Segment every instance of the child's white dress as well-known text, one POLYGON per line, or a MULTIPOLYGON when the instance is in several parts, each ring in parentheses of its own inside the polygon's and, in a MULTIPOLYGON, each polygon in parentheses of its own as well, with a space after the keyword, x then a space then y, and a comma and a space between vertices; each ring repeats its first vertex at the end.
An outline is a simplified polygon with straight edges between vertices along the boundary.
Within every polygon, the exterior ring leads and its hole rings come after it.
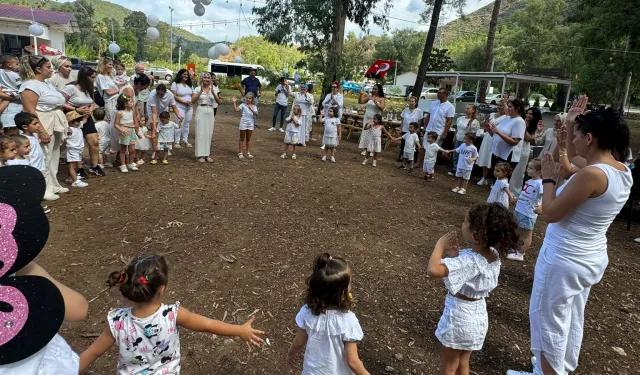
POLYGON ((372 126, 369 130, 370 138, 367 150, 369 153, 374 152, 378 153, 382 150, 381 146, 382 142, 381 140, 382 130, 382 126, 381 126, 376 129, 376 128, 372 126))
POLYGON ((149 138, 145 137, 145 133, 146 135, 149 130, 146 126, 144 126, 139 129, 138 140, 135 145, 135 149, 138 150, 143 151, 147 151, 151 149, 151 143, 149 138))
MULTIPOLYGON (((445 301, 445 307, 436 331, 436 336, 443 346, 453 349, 470 351, 482 349, 488 328, 488 315, 486 309, 485 297, 497 286, 501 263, 499 258, 490 264, 482 255, 474 252, 470 249, 460 251, 458 257, 442 259, 442 263, 448 267, 449 275, 443 279, 448 292, 445 301), (454 296, 459 293, 476 301, 467 301, 454 296)), ((492 247, 491 251, 498 257, 497 251, 492 247)))
POLYGON ((297 145, 300 141, 300 134, 299 136, 300 131, 302 118, 299 116, 295 116, 292 114, 286 119, 287 123, 284 141, 285 144, 293 145, 297 145), (294 118, 298 125, 297 127, 293 121, 294 118))
POLYGON ((79 357, 59 334, 56 334, 46 346, 36 353, 20 361, 4 365, 0 365, 0 374, 5 375, 13 375, 42 374, 46 375, 71 374, 78 374, 79 368, 79 357))
POLYGON ((337 118, 331 118, 327 117, 324 121, 324 128, 323 143, 326 147, 330 148, 334 148, 338 146, 339 141, 338 140, 338 127, 341 121, 337 118))
POLYGON ((488 198, 487 203, 495 203, 493 202, 501 203, 505 208, 509 208, 509 198, 507 193, 505 189, 509 189, 509 184, 508 179, 504 178, 505 179, 498 179, 495 181, 488 198))
POLYGON ((329 310, 325 313, 317 316, 312 314, 311 310, 305 304, 296 316, 296 323, 298 327, 305 330, 308 336, 304 358, 302 375, 353 375, 346 361, 344 347, 344 342, 358 342, 362 340, 364 335, 357 318, 353 312, 341 312, 334 310, 329 310))

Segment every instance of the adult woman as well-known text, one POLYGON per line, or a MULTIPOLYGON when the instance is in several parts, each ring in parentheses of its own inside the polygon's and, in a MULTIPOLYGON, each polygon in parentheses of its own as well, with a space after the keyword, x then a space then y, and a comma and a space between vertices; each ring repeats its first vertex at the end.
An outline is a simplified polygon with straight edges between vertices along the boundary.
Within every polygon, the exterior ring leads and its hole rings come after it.
MULTIPOLYGON (((358 101, 361 104, 366 104, 363 122, 363 126, 373 119, 374 114, 380 114, 385 109, 386 103, 382 86, 381 84, 375 84, 372 89, 371 95, 367 95, 363 87, 361 90, 358 101)), ((363 130, 360 137, 358 148, 363 149, 362 155, 366 155, 368 146, 371 138, 371 129, 367 130, 363 130)))
MULTIPOLYGON (((313 108, 314 100, 313 95, 307 92, 307 86, 303 84, 300 87, 300 91, 294 95, 294 104, 298 104, 301 109, 301 119, 299 133, 300 139, 300 143, 302 146, 306 146, 307 136, 308 133, 307 128, 311 122, 310 119, 313 115, 312 108, 313 108)), ((292 108, 293 111, 293 105, 292 108)))
MULTIPOLYGON (((467 104, 465 111, 465 116, 457 118, 455 138, 456 136, 455 148, 457 149, 463 142, 466 133, 470 132, 475 134, 479 128, 479 123, 476 118, 477 116, 477 108, 475 104, 467 104)), ((458 161, 458 153, 454 153, 452 160, 453 161, 452 170, 448 175, 455 175, 455 172, 458 161)))
MULTIPOLYGON (((106 120, 109 122, 113 122, 117 111, 116 106, 117 98, 120 90, 113 79, 113 60, 108 57, 103 57, 98 64, 97 75, 95 82, 98 91, 104 102, 104 107, 107 115, 106 120)), ((118 132, 113 128, 116 138, 117 140, 118 132)), ((114 149, 118 148, 117 143, 114 149)))
POLYGON ((132 81, 130 80, 127 84, 120 88, 119 94, 125 94, 130 97, 133 101, 134 105, 134 115, 139 125, 143 123, 142 119, 144 115, 144 110, 139 100, 139 96, 143 91, 147 91, 151 81, 149 77, 145 75, 136 75, 132 81))
POLYGON ((542 150, 538 148, 538 152, 533 155, 534 158, 547 152, 553 152, 555 149, 557 144, 556 139, 557 132, 562 126, 564 122, 566 117, 566 113, 559 113, 554 116, 554 127, 545 130, 543 125, 538 127, 534 136, 534 141, 536 146, 542 146, 542 150))
POLYGON ((497 162, 508 162, 514 170, 520 158, 520 142, 524 136, 525 129, 524 114, 524 103, 518 99, 508 99, 506 96, 503 102, 507 109, 507 118, 502 121, 497 125, 491 125, 489 129, 490 134, 493 136, 491 149, 492 155, 492 164, 494 168, 497 162))
POLYGON ((525 130, 524 137, 521 143, 521 147, 520 158, 516 167, 514 170, 510 179, 510 190, 516 197, 520 194, 523 186, 524 177, 529 161, 531 150, 530 143, 534 141, 534 135, 538 125, 542 120, 542 116, 540 110, 536 107, 529 107, 525 120, 525 130))
POLYGON ((156 157, 157 146, 158 136, 157 138, 159 115, 166 110, 168 112, 170 108, 173 109, 175 116, 178 120, 183 120, 176 105, 174 96, 171 92, 167 92, 167 87, 163 84, 159 84, 150 94, 146 104, 146 110, 149 120, 154 138, 152 139, 153 151, 151 164, 157 164, 156 157))
POLYGON ((493 179, 493 176, 489 176, 489 171, 492 167, 491 161, 492 157, 491 149, 493 140, 490 132, 490 128, 492 125, 497 127, 506 117, 506 107, 503 101, 498 103, 498 113, 492 113, 485 118, 484 126, 485 132, 483 136, 483 140, 479 152, 479 158, 477 162, 478 166, 482 167, 483 176, 477 185, 488 185, 490 179, 493 179))
POLYGON ((98 135, 92 115, 95 105, 93 100, 94 88, 94 81, 97 73, 90 67, 81 67, 78 73, 77 80, 65 86, 62 90, 62 94, 66 100, 64 107, 65 110, 70 111, 74 110, 85 116, 85 121, 82 128, 82 132, 88 146, 91 163, 89 173, 99 176, 105 176, 104 172, 98 163, 99 159, 99 150, 98 135))
POLYGON ((175 130, 175 148, 181 148, 181 138, 183 144, 187 147, 193 147, 188 141, 189 127, 193 114, 192 98, 193 92, 193 86, 189 72, 185 69, 178 70, 178 72, 170 88, 175 98, 180 115, 184 119, 181 125, 181 128, 175 130))
POLYGON ((207 162, 213 162, 210 156, 210 152, 215 123, 215 118, 213 105, 219 103, 219 98, 212 84, 211 74, 207 72, 200 73, 198 85, 192 96, 191 102, 196 104, 197 108, 195 122, 196 122, 195 139, 195 155, 199 163, 205 162, 205 157, 207 162))
POLYGON ((72 66, 71 61, 64 56, 55 56, 50 61, 53 67, 56 71, 48 81, 50 83, 59 91, 63 91, 63 90, 69 83, 73 81, 73 77, 71 76, 72 66))
POLYGON ((331 92, 326 95, 322 103, 324 116, 328 118, 328 108, 334 108, 334 113, 336 113, 338 119, 342 119, 342 112, 344 104, 344 100, 343 96, 340 92, 340 86, 338 82, 333 82, 331 85, 331 92))
MULTIPOLYGON (((64 96, 52 85, 46 82, 53 72, 51 65, 45 57, 31 55, 20 58, 20 75, 23 81, 19 90, 24 111, 38 116, 42 128, 39 132, 39 139, 45 155, 45 166, 47 170, 43 172, 46 184, 44 200, 55 200, 59 198, 58 193, 67 193, 68 189, 61 186, 57 179, 57 175, 60 155, 60 148, 68 133, 68 124, 65 116, 61 109, 65 102, 64 96)), ((39 147, 39 145, 32 145, 32 147, 39 147)))
MULTIPOLYGON (((573 163, 582 168, 566 182, 556 190, 555 181, 559 169, 549 153, 544 155, 542 173, 544 188, 542 206, 545 221, 549 223, 535 268, 534 282, 529 309, 531 333, 531 349, 537 359, 534 374, 565 374, 574 371, 577 366, 583 333, 584 311, 591 287, 600 281, 608 264, 606 231, 627 200, 633 183, 630 170, 619 161, 625 156, 629 141, 629 129, 616 111, 611 109, 583 114, 589 98, 582 96, 570 109, 565 122, 567 129, 567 150, 559 150, 572 156, 573 163)), ((509 370, 508 375, 529 374, 509 370)))
MULTIPOLYGON (((418 100, 416 96, 411 96, 408 101, 408 107, 404 109, 400 115, 402 119, 402 131, 401 129, 402 136, 409 132, 409 125, 414 122, 418 124, 423 117, 423 111, 417 107, 418 100)), ((400 152, 398 157, 398 161, 402 161, 405 143, 404 137, 401 142, 400 148, 400 152)), ((405 167, 403 165, 401 168, 405 167)))

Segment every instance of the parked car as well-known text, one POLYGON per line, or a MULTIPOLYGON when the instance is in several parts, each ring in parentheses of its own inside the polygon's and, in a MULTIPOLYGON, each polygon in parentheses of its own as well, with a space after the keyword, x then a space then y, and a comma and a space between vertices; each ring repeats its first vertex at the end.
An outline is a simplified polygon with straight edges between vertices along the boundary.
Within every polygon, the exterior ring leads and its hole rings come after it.
POLYGON ((476 93, 472 91, 458 91, 457 93, 449 95, 449 96, 448 100, 453 101, 455 95, 455 101, 460 102, 468 102, 472 103, 475 102, 476 97, 476 93))
POLYGON ((343 81, 341 84, 344 93, 350 92, 354 94, 359 94, 360 90, 361 90, 362 86, 353 81, 343 81))
POLYGON ((437 99, 437 95, 439 88, 429 88, 422 92, 420 96, 420 99, 424 99, 433 100, 437 99))
POLYGON ((504 97, 508 95, 509 94, 494 94, 490 95, 487 95, 486 98, 486 103, 489 104, 496 105, 504 99, 504 97))
POLYGON ((171 81, 173 78, 174 72, 170 69, 164 67, 160 67, 152 66, 153 67, 146 68, 144 72, 146 74, 151 75, 155 78, 159 79, 163 79, 167 81, 171 81))

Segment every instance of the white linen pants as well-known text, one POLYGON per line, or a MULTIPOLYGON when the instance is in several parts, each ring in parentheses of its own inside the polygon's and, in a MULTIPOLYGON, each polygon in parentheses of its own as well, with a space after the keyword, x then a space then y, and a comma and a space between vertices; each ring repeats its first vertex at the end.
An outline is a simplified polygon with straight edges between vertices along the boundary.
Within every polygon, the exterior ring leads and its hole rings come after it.
POLYGON ((184 120, 182 121, 181 128, 175 130, 175 143, 178 144, 181 142, 188 143, 188 137, 189 133, 190 125, 193 115, 193 106, 186 106, 182 104, 177 104, 178 111, 180 115, 184 120))
POLYGON ((307 133, 307 128, 309 123, 307 115, 302 115, 301 117, 299 131, 300 142, 298 142, 304 146, 306 146, 307 137, 308 131, 307 133))
POLYGON ((540 251, 535 268, 534 283, 529 310, 531 337, 531 351, 538 359, 534 374, 543 375, 540 359, 542 355, 558 375, 565 375, 576 369, 583 336, 585 306, 592 286, 600 281, 608 264, 608 257, 606 249, 596 254, 588 254, 575 255, 544 245, 540 251))
POLYGON ((51 137, 51 141, 47 144, 41 144, 44 154, 46 171, 41 172, 44 174, 46 186, 45 197, 50 197, 54 194, 58 193, 62 187, 57 179, 60 155, 60 150, 62 143, 62 138, 63 134, 59 132, 52 132, 51 137))
POLYGON ((511 192, 516 196, 519 196, 522 190, 524 182, 524 178, 528 165, 531 150, 530 143, 522 140, 523 144, 522 146, 520 159, 509 180, 510 188, 511 192))

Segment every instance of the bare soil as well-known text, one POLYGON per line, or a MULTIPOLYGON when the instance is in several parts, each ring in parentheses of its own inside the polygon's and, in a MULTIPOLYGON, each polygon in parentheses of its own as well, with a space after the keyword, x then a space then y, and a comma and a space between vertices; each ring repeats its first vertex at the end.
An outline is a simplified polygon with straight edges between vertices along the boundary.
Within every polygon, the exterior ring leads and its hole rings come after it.
MULTIPOLYGON (((295 330, 295 316, 302 304, 305 282, 315 256, 322 251, 347 258, 354 271, 354 310, 366 334, 358 352, 371 374, 437 374, 441 347, 434 335, 446 292, 441 280, 427 279, 425 268, 436 240, 446 232, 460 227, 466 210, 472 205, 486 200, 490 188, 472 185, 465 197, 450 192, 455 182, 446 175, 447 165, 438 166, 436 182, 423 181, 419 170, 412 174, 396 169, 397 145, 384 152, 377 168, 362 166, 355 139, 342 142, 337 152, 337 164, 320 162, 319 141, 298 150, 298 160, 281 159, 283 133, 266 131, 271 123, 271 106, 261 106, 260 128, 254 132, 254 160, 237 160, 237 116, 228 105, 219 109, 213 143, 213 163, 195 163, 192 149, 175 150, 169 165, 143 165, 138 172, 125 174, 110 169, 106 178, 90 178, 88 189, 73 188, 58 201, 50 203, 51 235, 39 262, 58 279, 91 299, 89 317, 82 323, 64 325, 61 333, 76 351, 83 351, 106 326, 107 310, 128 304, 117 290, 103 291, 108 273, 123 268, 123 261, 143 253, 164 253, 170 265, 169 304, 179 299, 186 308, 212 318, 241 323, 257 308, 255 326, 266 331, 271 345, 250 353, 241 341, 181 330, 183 374, 299 374, 283 362, 295 330)), ((623 217, 614 222, 609 233, 609 267, 602 282, 592 290, 586 315, 584 341, 578 374, 638 374, 640 310, 637 299, 640 288, 639 245, 631 241, 638 236, 638 223, 627 233, 623 217), (625 355, 618 354, 613 347, 623 348, 625 355)), ((498 289, 487 299, 490 327, 483 350, 472 354, 471 365, 474 374, 504 374, 507 369, 530 369, 528 306, 536 256, 546 228, 541 219, 536 228, 532 249, 524 263, 504 261, 498 289)), ((93 365, 89 374, 113 374, 118 359, 115 347, 93 365)), ((315 138, 321 139, 321 128, 317 126, 315 138)))

